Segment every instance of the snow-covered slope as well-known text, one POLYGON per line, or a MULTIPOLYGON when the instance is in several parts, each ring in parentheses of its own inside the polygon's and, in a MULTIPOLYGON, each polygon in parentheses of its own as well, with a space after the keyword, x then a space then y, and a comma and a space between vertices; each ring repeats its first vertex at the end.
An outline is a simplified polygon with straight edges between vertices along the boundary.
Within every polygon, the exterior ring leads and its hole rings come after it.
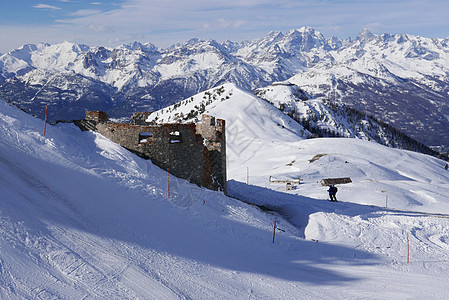
POLYGON ((240 151, 228 151, 230 189, 234 196, 275 209, 278 213, 264 213, 255 207, 171 177, 171 198, 167 198, 167 173, 93 132, 82 132, 72 125, 47 126, 46 136, 42 136, 43 122, 1 101, 0 109, 0 299, 96 298, 133 299, 239 299, 243 298, 282 299, 349 299, 353 298, 402 299, 444 298, 447 294, 447 272, 449 268, 449 220, 443 215, 433 216, 405 211, 405 209, 447 213, 448 175, 441 161, 428 156, 392 149, 356 139, 323 139, 303 140, 298 134, 301 130, 282 113, 260 100, 231 86, 221 94, 231 102, 239 100, 247 113, 232 110, 223 100, 208 112, 227 116, 227 128, 232 128, 234 120, 243 119, 246 130, 227 131, 228 146, 241 150, 239 134, 247 138, 260 120, 249 116, 255 111, 264 116, 262 129, 254 129, 252 142, 240 151), (321 177, 349 175, 355 183, 339 187, 340 204, 325 201, 325 190, 317 182, 321 177), (281 192, 282 187, 267 184, 269 175, 280 177, 301 176, 305 181, 292 192, 281 192), (410 233, 410 264, 406 263, 406 232, 410 233), (382 209, 386 195, 390 196, 388 207, 403 209, 395 211, 382 209), (273 223, 276 216, 278 228, 273 245, 273 223), (318 160, 308 162, 317 154, 322 154, 318 160), (245 183, 247 166, 250 186, 245 183), (254 133, 264 138, 261 143, 254 133))
POLYGON ((201 114, 207 114, 226 120, 226 134, 228 142, 233 147, 227 147, 227 152, 231 151, 239 155, 245 155, 252 151, 247 151, 247 147, 251 147, 255 149, 271 142, 272 136, 277 136, 279 140, 285 142, 301 140, 309 133, 299 124, 267 102, 262 100, 250 93, 244 91, 232 84, 226 84, 217 88, 209 90, 182 101, 151 114, 147 120, 149 122, 157 122, 161 123, 172 122, 189 122, 201 120, 201 114))
POLYGON ((362 112, 340 102, 335 102, 325 97, 312 98, 296 85, 291 83, 273 83, 275 84, 254 90, 255 95, 269 102, 299 123, 312 133, 317 137, 344 137, 357 138, 376 142, 390 147, 414 151, 435 156, 442 156, 439 152, 426 146, 412 138, 390 125, 373 117, 372 115, 362 112))
POLYGON ((267 87, 255 90, 255 95, 267 101, 302 124, 307 123, 307 127, 311 129, 315 132, 323 132, 320 136, 331 137, 342 137, 359 138, 367 140, 373 140, 373 137, 382 133, 373 132, 371 135, 363 127, 363 122, 368 123, 368 120, 349 120, 349 115, 339 115, 331 109, 332 105, 338 105, 338 103, 333 103, 321 98, 313 99, 309 99, 309 96, 301 89, 297 85, 289 83, 276 83, 267 87))
POLYGON ((349 197, 349 201, 364 204, 384 206, 386 192, 393 188, 395 195, 390 197, 390 206, 399 209, 408 209, 429 211, 449 213, 449 202, 446 196, 449 191, 449 171, 444 169, 446 162, 433 157, 418 153, 389 148, 366 140, 356 140, 351 138, 305 139, 309 133, 303 127, 269 103, 241 90, 234 85, 229 84, 207 91, 151 114, 147 121, 161 123, 200 120, 203 113, 212 115, 226 120, 226 137, 228 161, 228 179, 246 183, 248 167, 252 184, 263 187, 277 187, 269 185, 269 176, 294 179, 299 177, 310 184, 304 186, 307 195, 320 198, 323 194, 322 187, 315 183, 326 177, 351 177, 354 182, 353 186, 357 191, 359 183, 364 187, 359 190, 371 191, 370 195, 349 197), (319 161, 311 163, 316 154, 319 161), (416 184, 416 188, 410 188, 409 183, 416 184))
MULTIPOLYGON (((271 290, 271 285, 278 283, 284 286, 281 290, 291 295, 296 293, 296 286, 289 284, 294 277, 295 269, 286 272, 275 269, 279 262, 289 264, 290 255, 280 258, 271 244, 272 216, 261 213, 255 208, 225 197, 221 194, 196 187, 182 180, 171 177, 171 199, 166 196, 167 175, 161 170, 96 134, 80 132, 76 127, 65 125, 61 128, 49 126, 45 137, 41 134, 42 122, 0 102, 0 223, 0 299, 27 298, 87 298, 142 299, 239 298, 250 296, 275 299, 278 290, 271 290), (247 243, 256 247, 247 247, 247 243)), ((279 235, 279 245, 293 243, 298 240, 291 233, 279 235)), ((284 228, 294 229, 284 222, 284 228)))
MULTIPOLYGON (((424 297, 422 292, 432 285, 432 297, 442 298, 448 287, 438 288, 433 280, 443 280, 449 266, 444 260, 447 256, 449 233, 447 228, 449 208, 449 172, 444 168, 446 162, 423 154, 390 148, 374 143, 357 139, 325 138, 312 139, 284 140, 284 134, 288 135, 288 129, 281 133, 267 130, 260 134, 264 143, 258 144, 256 139, 241 152, 233 151, 242 145, 237 137, 249 133, 246 129, 260 126, 240 110, 234 110, 234 105, 223 105, 217 108, 200 110, 220 117, 226 116, 227 127, 234 127, 233 123, 243 119, 247 120, 244 130, 227 130, 229 192, 232 196, 279 212, 299 229, 298 235, 308 240, 352 246, 354 260, 361 256, 356 250, 362 249, 368 253, 382 259, 374 263, 376 271, 372 274, 365 265, 351 271, 358 277, 371 278, 370 285, 361 287, 358 282, 351 282, 349 286, 342 285, 357 293, 343 296, 338 294, 342 286, 332 286, 336 294, 314 295, 315 298, 358 298, 362 297, 379 299, 404 298, 418 299, 424 297), (327 188, 320 185, 321 178, 350 177, 354 183, 338 186, 340 203, 327 202, 327 188), (287 192, 284 184, 270 183, 270 176, 272 180, 301 179, 301 183, 292 190, 287 192), (407 264, 407 234, 410 242, 410 264, 407 264), (436 275, 433 279, 420 278, 426 274, 436 275), (398 275, 402 280, 393 279, 386 273, 398 275)), ((188 100, 176 109, 172 107, 153 114, 166 121, 181 111, 188 100)), ((253 96, 243 93, 233 98, 234 93, 227 100, 229 104, 243 102, 253 96)), ((264 124, 272 123, 269 114, 261 112, 265 117, 264 124)), ((339 262, 334 261, 333 270, 338 269, 339 262)), ((199 104, 195 96, 190 103, 199 104)), ((224 96, 229 87, 225 87, 221 92, 224 96)), ((321 289, 327 290, 322 284, 321 289)), ((214 91, 208 91, 212 96, 214 91)))

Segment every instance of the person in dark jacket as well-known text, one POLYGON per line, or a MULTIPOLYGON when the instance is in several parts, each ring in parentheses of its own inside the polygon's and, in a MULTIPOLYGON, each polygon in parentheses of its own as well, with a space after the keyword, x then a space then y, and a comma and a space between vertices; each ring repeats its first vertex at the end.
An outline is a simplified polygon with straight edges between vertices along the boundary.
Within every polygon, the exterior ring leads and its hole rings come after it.
POLYGON ((330 185, 328 190, 330 199, 330 201, 337 202, 336 194, 338 190, 338 188, 334 185, 330 185))

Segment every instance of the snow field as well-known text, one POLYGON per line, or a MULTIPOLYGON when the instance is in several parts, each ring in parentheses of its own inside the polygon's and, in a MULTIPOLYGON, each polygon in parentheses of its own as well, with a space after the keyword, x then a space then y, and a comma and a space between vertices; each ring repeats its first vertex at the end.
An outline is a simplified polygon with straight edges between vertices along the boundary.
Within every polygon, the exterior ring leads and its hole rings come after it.
MULTIPOLYGON (((219 193, 205 190, 173 178, 173 199, 166 199, 166 173, 151 164, 138 158, 100 136, 92 133, 82 133, 72 126, 49 127, 45 138, 39 132, 42 122, 2 104, 2 116, 1 177, 1 257, 2 283, 0 291, 1 298, 81 298, 85 297, 110 298, 154 298, 163 299, 186 298, 240 298, 244 297, 275 298, 283 294, 287 297, 303 289, 295 283, 296 266, 284 252, 282 246, 294 245, 298 239, 287 233, 279 232, 275 246, 271 242, 273 216, 262 213, 256 208, 225 197, 219 193), (14 120, 15 126, 11 127, 4 120, 14 120)), ((291 225, 279 219, 279 226, 288 229, 291 225)))
MULTIPOLYGON (((442 299, 447 292, 445 274, 448 267, 445 250, 447 246, 449 174, 444 168, 445 162, 426 155, 385 147, 371 142, 353 139, 318 139, 306 140, 295 131, 296 136, 291 136, 292 131, 276 125, 280 123, 290 124, 286 115, 277 115, 272 109, 262 110, 256 114, 264 116, 262 121, 253 119, 251 112, 258 104, 258 100, 251 95, 235 91, 235 87, 225 85, 225 93, 232 89, 232 94, 229 99, 206 106, 205 112, 227 121, 228 187, 230 195, 275 211, 295 227, 287 231, 305 240, 315 242, 317 247, 330 247, 316 252, 307 252, 307 246, 301 245, 301 249, 311 261, 317 258, 313 265, 319 268, 322 262, 320 258, 329 256, 330 265, 325 265, 325 269, 352 276, 358 279, 329 290, 327 284, 314 282, 319 286, 320 295, 325 298, 338 295, 342 298, 411 299, 429 298, 442 299), (327 187, 319 186, 320 179, 333 177, 350 177, 353 183, 338 186, 340 203, 327 202, 327 187), (269 184, 270 177, 284 179, 302 178, 302 183, 289 192, 285 191, 285 184, 269 184), (406 235, 410 234, 410 264, 406 263, 407 251, 406 235), (354 260, 364 262, 355 268, 349 266, 354 260), (266 125, 264 129, 256 130, 266 125)), ((163 114, 155 113, 166 122, 175 113, 165 109, 163 114)), ((198 105, 200 97, 187 105, 198 105)), ((322 280, 332 280, 329 275, 322 280)))
POLYGON ((230 195, 274 211, 269 212, 170 176, 171 198, 167 199, 167 173, 139 158, 101 136, 90 132, 82 133, 72 125, 48 126, 45 138, 41 132, 44 123, 0 102, 0 118, 0 298, 34 298, 191 299, 443 299, 447 293, 447 279, 449 238, 447 212, 448 176, 439 160, 428 156, 389 148, 363 141, 348 139, 325 139, 305 140, 298 134, 301 130, 282 113, 258 103, 257 98, 248 98, 244 92, 233 90, 232 102, 223 101, 208 113, 227 119, 227 130, 228 175, 230 195), (352 177, 353 183, 339 186, 339 203, 327 202, 326 188, 318 184, 323 177, 352 177), (268 183, 269 176, 284 178, 301 177, 304 181, 292 191, 286 193, 284 185, 268 183), (406 232, 410 234, 410 264, 406 264, 406 232), (277 220, 276 242, 272 243, 274 216, 277 220), (391 209, 384 209, 386 195, 391 209), (245 184, 249 169, 249 185, 245 184), (234 111, 236 101, 241 107, 234 111))

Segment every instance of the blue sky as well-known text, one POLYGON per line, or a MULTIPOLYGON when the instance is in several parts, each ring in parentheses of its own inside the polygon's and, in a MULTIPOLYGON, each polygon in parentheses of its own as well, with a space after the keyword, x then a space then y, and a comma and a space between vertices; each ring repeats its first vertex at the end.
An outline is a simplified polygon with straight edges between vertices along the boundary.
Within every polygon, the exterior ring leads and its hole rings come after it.
POLYGON ((88 1, 80 0, 0 0, 0 54, 25 44, 42 42, 55 43, 65 41, 110 47, 134 41, 150 42, 160 47, 164 47, 193 38, 223 40, 229 39, 238 41, 243 40, 261 38, 271 30, 286 31, 304 26, 310 26, 318 30, 327 38, 334 34, 340 38, 355 37, 360 30, 368 28, 375 33, 405 33, 430 37, 449 37, 449 1, 445 0, 318 0, 220 0, 115 0, 111 1, 95 0, 88 1))

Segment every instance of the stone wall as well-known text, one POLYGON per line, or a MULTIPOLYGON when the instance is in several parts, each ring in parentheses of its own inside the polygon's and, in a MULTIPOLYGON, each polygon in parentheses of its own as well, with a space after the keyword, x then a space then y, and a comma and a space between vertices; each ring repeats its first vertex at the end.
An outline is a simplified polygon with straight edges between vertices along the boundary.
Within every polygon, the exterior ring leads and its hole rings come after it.
MULTIPOLYGON (((138 125, 101 121, 95 122, 95 130, 114 142, 119 144, 136 154, 147 159, 151 159, 154 164, 165 170, 168 169, 170 173, 177 177, 189 180, 191 182, 210 189, 226 191, 226 155, 225 132, 225 121, 204 115, 202 121, 197 124, 193 123, 183 124, 178 123, 157 125, 138 125)), ((92 117, 88 120, 92 123, 92 117)))
POLYGON ((215 117, 207 115, 202 115, 202 120, 196 126, 196 132, 204 138, 203 142, 208 151, 208 159, 210 162, 211 173, 215 174, 213 178, 219 182, 223 182, 226 187, 226 147, 225 124, 225 120, 220 119, 216 119, 215 117))
POLYGON ((320 182, 321 186, 328 186, 338 184, 345 184, 352 183, 352 180, 348 177, 344 177, 342 178, 330 178, 322 179, 320 182))
POLYGON ((85 120, 97 122, 104 122, 108 121, 108 117, 106 113, 102 111, 87 111, 85 120))
POLYGON ((131 123, 135 125, 147 125, 146 119, 148 119, 148 118, 151 113, 152 112, 135 112, 131 117, 131 123))

